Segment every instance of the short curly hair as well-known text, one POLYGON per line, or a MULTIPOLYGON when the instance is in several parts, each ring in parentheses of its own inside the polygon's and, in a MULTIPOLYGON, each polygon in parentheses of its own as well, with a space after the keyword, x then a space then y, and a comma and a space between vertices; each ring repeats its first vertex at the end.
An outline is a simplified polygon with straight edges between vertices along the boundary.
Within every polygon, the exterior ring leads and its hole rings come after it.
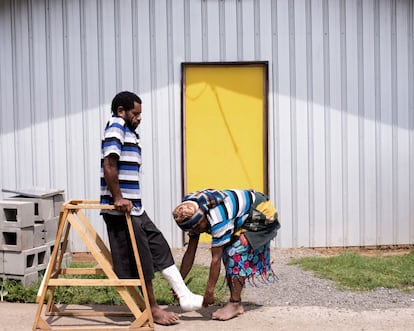
POLYGON ((119 107, 123 107, 126 111, 130 110, 134 108, 134 102, 136 102, 142 105, 142 101, 139 96, 132 92, 126 91, 122 91, 115 95, 115 96, 112 101, 111 108, 112 113, 117 116, 117 110, 119 107))

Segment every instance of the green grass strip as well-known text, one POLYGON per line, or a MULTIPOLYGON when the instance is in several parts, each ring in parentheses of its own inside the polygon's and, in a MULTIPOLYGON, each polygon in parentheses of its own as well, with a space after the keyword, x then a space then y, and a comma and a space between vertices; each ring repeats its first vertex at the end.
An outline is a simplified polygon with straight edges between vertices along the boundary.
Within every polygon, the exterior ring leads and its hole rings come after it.
POLYGON ((398 289, 404 291, 410 292, 414 291, 414 252, 404 255, 381 257, 369 257, 360 255, 354 252, 346 252, 337 256, 327 257, 305 257, 291 260, 290 264, 299 266, 305 270, 314 272, 315 275, 334 281, 339 288, 350 289, 356 291, 367 291, 379 288, 398 289))
MULTIPOLYGON (((54 303, 61 304, 103 304, 118 305, 123 304, 122 299, 114 287, 100 286, 60 286, 55 288, 54 299, 54 303)), ((0 285, 1 301, 29 303, 35 303, 37 292, 42 280, 25 288, 19 281, 10 280, 4 280, 0 285)), ((207 283, 209 268, 201 265, 194 265, 187 278, 186 283, 190 290, 194 293, 203 295, 207 283)), ((157 300, 158 304, 163 305, 176 303, 168 284, 164 278, 158 272, 153 282, 154 293, 157 300)), ((221 302, 227 293, 227 287, 222 285, 224 281, 223 277, 221 276, 216 287, 215 296, 217 302, 221 302)), ((107 276, 99 275, 71 275, 64 278, 101 279, 105 279, 107 276)), ((80 268, 95 267, 94 263, 72 263, 70 268, 80 268)))

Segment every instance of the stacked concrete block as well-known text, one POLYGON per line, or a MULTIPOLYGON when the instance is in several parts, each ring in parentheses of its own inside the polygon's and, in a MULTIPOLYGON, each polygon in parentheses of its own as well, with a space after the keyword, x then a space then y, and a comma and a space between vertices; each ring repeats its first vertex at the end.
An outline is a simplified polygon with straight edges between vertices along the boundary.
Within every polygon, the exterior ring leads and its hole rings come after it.
MULTIPOLYGON (((45 197, 27 197, 23 195, 14 196, 0 201, 0 277, 4 279, 10 279, 19 280, 25 287, 36 281, 45 273, 55 242, 60 210, 64 201, 63 194, 57 194, 45 197)), ((65 265, 70 265, 70 254, 65 254, 65 265)))
POLYGON ((0 253, 0 274, 3 274, 4 272, 4 255, 2 251, 0 253))
POLYGON ((58 221, 59 217, 55 216, 57 217, 48 218, 50 219, 45 220, 44 225, 44 234, 45 242, 53 242, 56 240, 56 236, 58 224, 58 221))
POLYGON ((28 226, 32 226, 34 223, 34 205, 32 202, 20 201, 1 201, 0 217, 1 227, 7 227, 22 228, 28 226))
POLYGON ((60 209, 64 201, 62 193, 57 195, 49 197, 44 198, 40 198, 26 197, 23 195, 18 195, 5 199, 8 201, 17 201, 32 202, 34 218, 34 222, 43 222, 43 221, 54 217, 59 215, 60 209))
POLYGON ((37 270, 37 256, 36 247, 31 249, 27 249, 19 252, 4 252, 4 268, 8 274, 17 275, 22 275, 33 272, 37 270))
POLYGON ((34 246, 34 225, 29 227, 20 228, 8 227, 4 227, 0 228, 1 236, 0 242, 2 251, 21 251, 35 247, 34 246))
POLYGON ((34 224, 34 232, 33 247, 36 247, 44 245, 46 241, 45 240, 45 225, 41 223, 37 224, 34 224))

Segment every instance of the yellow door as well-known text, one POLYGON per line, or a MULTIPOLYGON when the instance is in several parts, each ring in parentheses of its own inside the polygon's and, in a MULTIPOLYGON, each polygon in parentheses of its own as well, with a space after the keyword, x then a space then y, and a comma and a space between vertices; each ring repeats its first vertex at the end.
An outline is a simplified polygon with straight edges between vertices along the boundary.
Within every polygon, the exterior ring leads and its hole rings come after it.
POLYGON ((211 64, 183 64, 183 103, 184 109, 183 113, 184 181, 184 194, 205 188, 226 189, 236 188, 243 189, 251 188, 267 193, 267 85, 267 63, 211 64))

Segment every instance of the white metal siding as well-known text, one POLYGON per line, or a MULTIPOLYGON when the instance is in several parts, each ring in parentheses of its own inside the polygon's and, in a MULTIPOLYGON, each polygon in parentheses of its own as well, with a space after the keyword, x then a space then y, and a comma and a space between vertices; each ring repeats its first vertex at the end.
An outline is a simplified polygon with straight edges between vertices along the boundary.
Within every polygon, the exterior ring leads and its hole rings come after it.
MULTIPOLYGON (((269 192, 281 214, 282 228, 275 244, 284 247, 414 244, 414 8, 411 0, 317 0, 278 1, 268 0, 87 0, 83 1, 27 0, 1 0, 0 7, 0 188, 17 188, 36 186, 65 189, 67 199, 99 199, 100 140, 103 127, 110 114, 110 102, 117 91, 129 89, 137 92, 143 98, 143 120, 140 129, 144 151, 144 177, 142 181, 146 209, 173 246, 181 246, 181 233, 171 221, 170 212, 181 196, 181 62, 269 61, 269 192)), ((96 212, 89 215, 96 229, 106 238, 104 225, 96 212)), ((83 250, 83 245, 76 238, 72 243, 73 250, 83 250)))

